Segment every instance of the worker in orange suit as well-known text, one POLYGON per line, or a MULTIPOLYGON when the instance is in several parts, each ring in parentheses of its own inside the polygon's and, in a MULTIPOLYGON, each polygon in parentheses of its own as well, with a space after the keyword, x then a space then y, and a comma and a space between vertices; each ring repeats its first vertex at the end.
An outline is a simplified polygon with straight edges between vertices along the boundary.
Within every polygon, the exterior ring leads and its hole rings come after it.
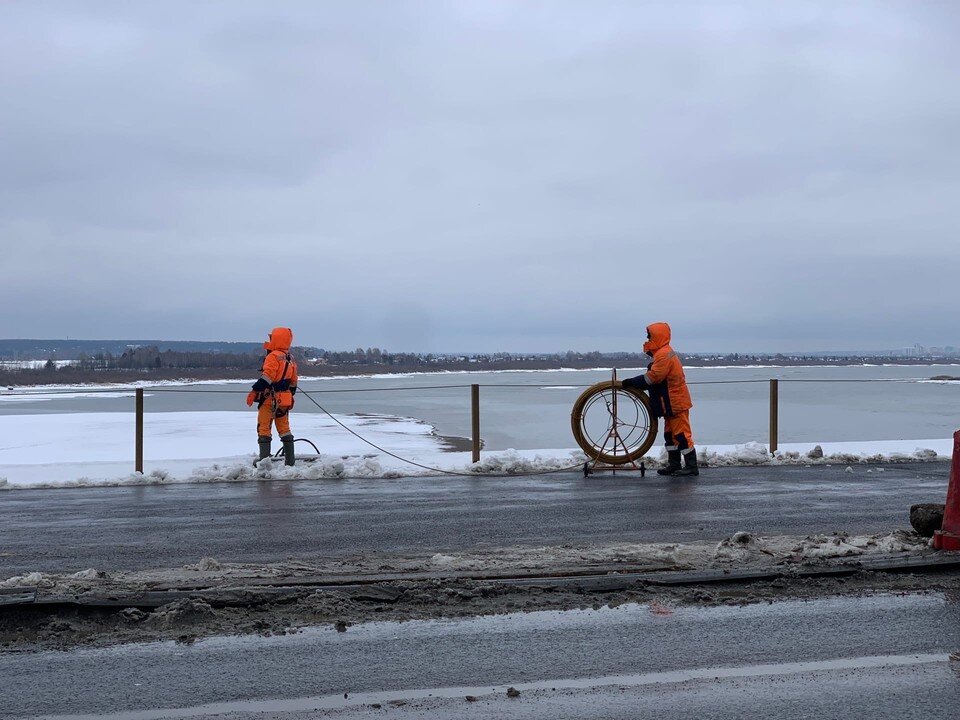
POLYGON ((651 411, 655 417, 664 417, 664 436, 668 459, 667 465, 657 471, 660 475, 699 476, 698 461, 689 419, 689 413, 692 403, 680 357, 670 346, 671 330, 667 323, 659 322, 647 326, 647 341, 643 346, 644 352, 653 358, 646 373, 623 381, 623 386, 647 390, 651 401, 651 411))
POLYGON ((290 429, 289 412, 294 408, 298 377, 297 366, 290 354, 293 337, 292 329, 284 327, 275 327, 262 347, 268 351, 261 366, 261 375, 247 396, 247 405, 252 406, 256 401, 258 409, 257 427, 259 451, 258 461, 271 456, 272 425, 275 424, 282 443, 286 465, 295 465, 294 437, 290 429))

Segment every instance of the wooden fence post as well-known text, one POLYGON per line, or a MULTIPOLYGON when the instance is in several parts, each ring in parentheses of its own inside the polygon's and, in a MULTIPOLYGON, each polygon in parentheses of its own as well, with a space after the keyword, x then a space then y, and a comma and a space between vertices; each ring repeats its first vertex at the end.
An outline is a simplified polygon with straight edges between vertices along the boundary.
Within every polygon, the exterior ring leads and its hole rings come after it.
POLYGON ((480 459, 480 449, 481 445, 480 432, 479 388, 479 384, 471 384, 471 403, 472 425, 472 462, 477 463, 480 459))
POLYGON ((135 452, 135 468, 136 472, 143 473, 143 424, 144 402, 144 392, 142 388, 137 388, 135 392, 136 402, 135 401, 136 411, 135 452))
POLYGON ((778 445, 778 379, 770 379, 770 398, 769 421, 769 435, 770 453, 773 454, 777 451, 778 445))

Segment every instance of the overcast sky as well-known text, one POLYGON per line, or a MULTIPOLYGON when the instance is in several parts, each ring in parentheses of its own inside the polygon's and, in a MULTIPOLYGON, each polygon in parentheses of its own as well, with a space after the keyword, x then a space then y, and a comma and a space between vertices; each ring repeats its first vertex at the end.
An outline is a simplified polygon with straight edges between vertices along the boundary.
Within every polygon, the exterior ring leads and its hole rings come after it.
POLYGON ((3 337, 258 340, 274 325, 290 325, 299 344, 432 351, 640 349, 646 323, 668 320, 680 350, 884 349, 917 343, 960 345, 957 281, 960 265, 960 6, 954 2, 595 2, 356 2, 87 2, 0 3, 0 301, 3 337))

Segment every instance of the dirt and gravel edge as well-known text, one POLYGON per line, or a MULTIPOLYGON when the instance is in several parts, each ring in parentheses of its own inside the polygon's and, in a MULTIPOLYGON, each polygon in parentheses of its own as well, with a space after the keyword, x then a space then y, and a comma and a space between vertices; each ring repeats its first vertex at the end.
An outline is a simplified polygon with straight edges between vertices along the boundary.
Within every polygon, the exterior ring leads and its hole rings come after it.
POLYGON ((567 610, 640 603, 656 614, 670 614, 673 608, 686 605, 738 605, 794 599, 910 592, 940 592, 960 598, 960 570, 952 560, 930 550, 925 537, 899 530, 885 535, 852 537, 842 534, 801 538, 762 538, 740 533, 714 544, 499 549, 496 553, 470 553, 409 558, 370 558, 350 564, 338 561, 254 567, 224 564, 209 558, 185 568, 147 573, 110 573, 91 569, 65 576, 29 574, 0 582, 8 599, 19 595, 24 602, 0 602, 0 652, 25 652, 163 641, 190 643, 207 637, 227 635, 288 635, 319 625, 342 633, 363 622, 448 619, 545 610, 567 610), (951 563, 932 568, 938 560, 951 563), (25 602, 31 591, 36 602, 25 602))

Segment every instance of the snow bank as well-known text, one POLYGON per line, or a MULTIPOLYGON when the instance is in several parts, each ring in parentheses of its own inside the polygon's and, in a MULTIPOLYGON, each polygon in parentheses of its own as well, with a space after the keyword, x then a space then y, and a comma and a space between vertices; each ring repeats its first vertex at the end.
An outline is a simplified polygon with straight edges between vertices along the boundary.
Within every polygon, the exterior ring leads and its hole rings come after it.
POLYGON ((845 533, 839 533, 828 536, 821 535, 809 536, 798 543, 792 550, 791 555, 794 560, 826 559, 875 554, 892 554, 904 552, 915 552, 927 548, 930 542, 926 539, 913 533, 897 531, 891 534, 875 536, 850 536, 845 533))
POLYGON ((93 568, 88 569, 71 574, 72 578, 80 580, 102 580, 108 577, 107 573, 93 568))
POLYGON ((0 581, 0 588, 37 587, 44 585, 45 581, 44 575, 39 572, 32 572, 23 575, 15 576, 0 581))
POLYGON ((748 465, 794 465, 857 464, 870 463, 932 461, 951 458, 953 443, 952 439, 926 439, 922 440, 900 440, 806 443, 786 443, 780 445, 776 454, 772 456, 764 444, 755 442, 733 445, 706 446, 698 450, 701 459, 711 466, 748 465))
POLYGON ((714 550, 713 556, 715 560, 723 562, 744 562, 757 559, 762 554, 772 555, 773 554, 760 539, 746 532, 740 532, 736 533, 732 536, 721 541, 714 550))
POLYGON ((588 459, 579 451, 567 450, 519 451, 512 449, 506 451, 482 455, 479 462, 458 468, 457 472, 467 472, 477 474, 506 474, 511 475, 538 472, 550 472, 580 466, 588 459))
MULTIPOLYGON (((0 416, 0 489, 156 485, 180 483, 238 482, 253 480, 317 480, 331 478, 392 478, 447 473, 478 475, 511 475, 576 470, 586 459, 582 452, 570 448, 484 452, 479 463, 473 464, 469 452, 451 452, 433 426, 415 419, 385 415, 344 415, 337 418, 353 431, 415 465, 376 450, 323 414, 305 413, 297 415, 297 436, 312 439, 322 452, 317 460, 290 468, 270 460, 253 467, 255 413, 251 412, 153 412, 145 418, 145 473, 131 473, 133 450, 132 416, 127 413, 74 413, 0 416)), ((927 461, 951 456, 952 439, 786 444, 772 457, 762 443, 700 447, 701 460, 710 466, 755 465, 854 465, 870 462, 927 461)), ((659 449, 644 460, 653 469, 666 460, 659 449)), ((311 447, 301 443, 297 447, 301 456, 314 454, 311 447)))
POLYGON ((793 563, 872 555, 922 552, 929 547, 929 541, 915 533, 899 530, 888 534, 853 536, 842 532, 829 535, 813 535, 799 539, 786 536, 775 536, 759 537, 746 532, 738 532, 717 544, 712 555, 713 564, 719 566, 730 564, 749 564, 772 559, 778 563, 793 563))

